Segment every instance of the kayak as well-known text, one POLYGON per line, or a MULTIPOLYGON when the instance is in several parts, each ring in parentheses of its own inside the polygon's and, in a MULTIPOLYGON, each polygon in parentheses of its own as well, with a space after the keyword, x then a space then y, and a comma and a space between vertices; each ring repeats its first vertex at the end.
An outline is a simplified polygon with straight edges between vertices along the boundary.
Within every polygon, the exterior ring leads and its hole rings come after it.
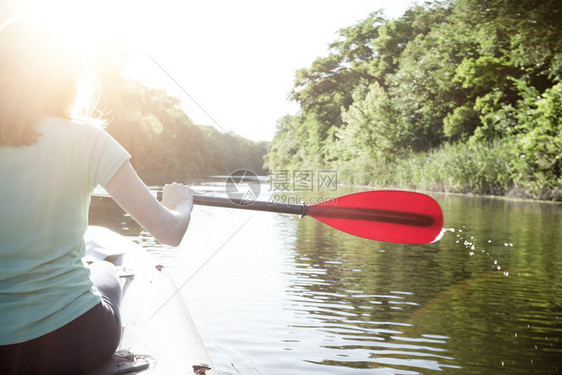
POLYGON ((215 369, 211 369, 211 360, 184 301, 175 284, 165 271, 141 246, 106 228, 94 226, 90 226, 85 234, 86 254, 85 263, 100 260, 109 261, 117 267, 123 292, 121 304, 121 314, 123 329, 121 344, 111 361, 86 375, 112 375, 137 373, 149 375, 199 374, 216 375, 215 369))

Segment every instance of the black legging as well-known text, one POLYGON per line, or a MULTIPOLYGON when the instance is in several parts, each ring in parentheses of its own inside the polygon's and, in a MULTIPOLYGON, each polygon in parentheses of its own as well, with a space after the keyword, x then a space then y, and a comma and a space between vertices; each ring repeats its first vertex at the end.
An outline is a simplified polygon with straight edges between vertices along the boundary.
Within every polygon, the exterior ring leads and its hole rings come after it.
POLYGON ((114 266, 107 262, 95 262, 90 266, 91 272, 91 280, 102 295, 102 302, 78 318, 64 326, 52 332, 38 338, 18 344, 0 346, 0 374, 5 375, 25 374, 46 375, 76 375, 94 368, 106 361, 112 355, 119 345, 121 334, 121 322, 119 312, 119 305, 121 294, 121 290, 117 273, 114 266))

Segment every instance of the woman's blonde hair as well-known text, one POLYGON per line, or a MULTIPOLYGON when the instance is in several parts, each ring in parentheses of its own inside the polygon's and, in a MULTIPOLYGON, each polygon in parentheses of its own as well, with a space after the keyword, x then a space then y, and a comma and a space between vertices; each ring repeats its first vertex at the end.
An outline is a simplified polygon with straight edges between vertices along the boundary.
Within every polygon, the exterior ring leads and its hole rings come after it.
MULTIPOLYGON (((72 119, 77 112, 74 106, 79 93, 79 85, 89 81, 92 88, 92 74, 88 75, 76 44, 71 41, 72 30, 64 31, 35 17, 22 17, 9 21, 0 27, 0 145, 22 146, 34 144, 40 136, 34 125, 44 116, 52 116, 72 119)), ((95 106, 93 99, 83 102, 82 114, 89 115, 95 106)))

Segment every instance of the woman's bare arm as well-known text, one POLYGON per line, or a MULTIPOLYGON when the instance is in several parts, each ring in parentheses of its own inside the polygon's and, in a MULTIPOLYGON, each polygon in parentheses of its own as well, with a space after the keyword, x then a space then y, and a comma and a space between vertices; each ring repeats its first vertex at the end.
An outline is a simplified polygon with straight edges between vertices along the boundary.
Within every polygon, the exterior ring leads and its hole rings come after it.
POLYGON ((127 160, 105 187, 106 190, 116 202, 128 213, 146 230, 150 233, 160 242, 172 246, 179 246, 190 221, 190 216, 193 205, 193 200, 189 186, 175 183, 164 187, 162 202, 158 202, 134 170, 131 164, 127 160))

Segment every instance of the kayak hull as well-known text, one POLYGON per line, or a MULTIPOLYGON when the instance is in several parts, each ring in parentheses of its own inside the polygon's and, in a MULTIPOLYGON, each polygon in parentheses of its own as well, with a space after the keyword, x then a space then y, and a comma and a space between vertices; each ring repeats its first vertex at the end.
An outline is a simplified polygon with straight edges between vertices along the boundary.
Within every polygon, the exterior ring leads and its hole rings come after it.
MULTIPOLYGON (((138 362, 149 361, 149 367, 141 374, 165 374, 169 375, 193 373, 193 366, 204 363, 212 367, 210 358, 186 305, 173 280, 159 267, 155 261, 142 247, 106 228, 91 226, 86 233, 86 259, 107 260, 117 265, 122 277, 123 295, 121 303, 121 316, 123 327, 123 334, 119 350, 133 352, 138 362)), ((206 375, 216 375, 215 370, 206 370, 206 375)), ((98 374, 108 375, 113 374, 110 369, 98 374)))

